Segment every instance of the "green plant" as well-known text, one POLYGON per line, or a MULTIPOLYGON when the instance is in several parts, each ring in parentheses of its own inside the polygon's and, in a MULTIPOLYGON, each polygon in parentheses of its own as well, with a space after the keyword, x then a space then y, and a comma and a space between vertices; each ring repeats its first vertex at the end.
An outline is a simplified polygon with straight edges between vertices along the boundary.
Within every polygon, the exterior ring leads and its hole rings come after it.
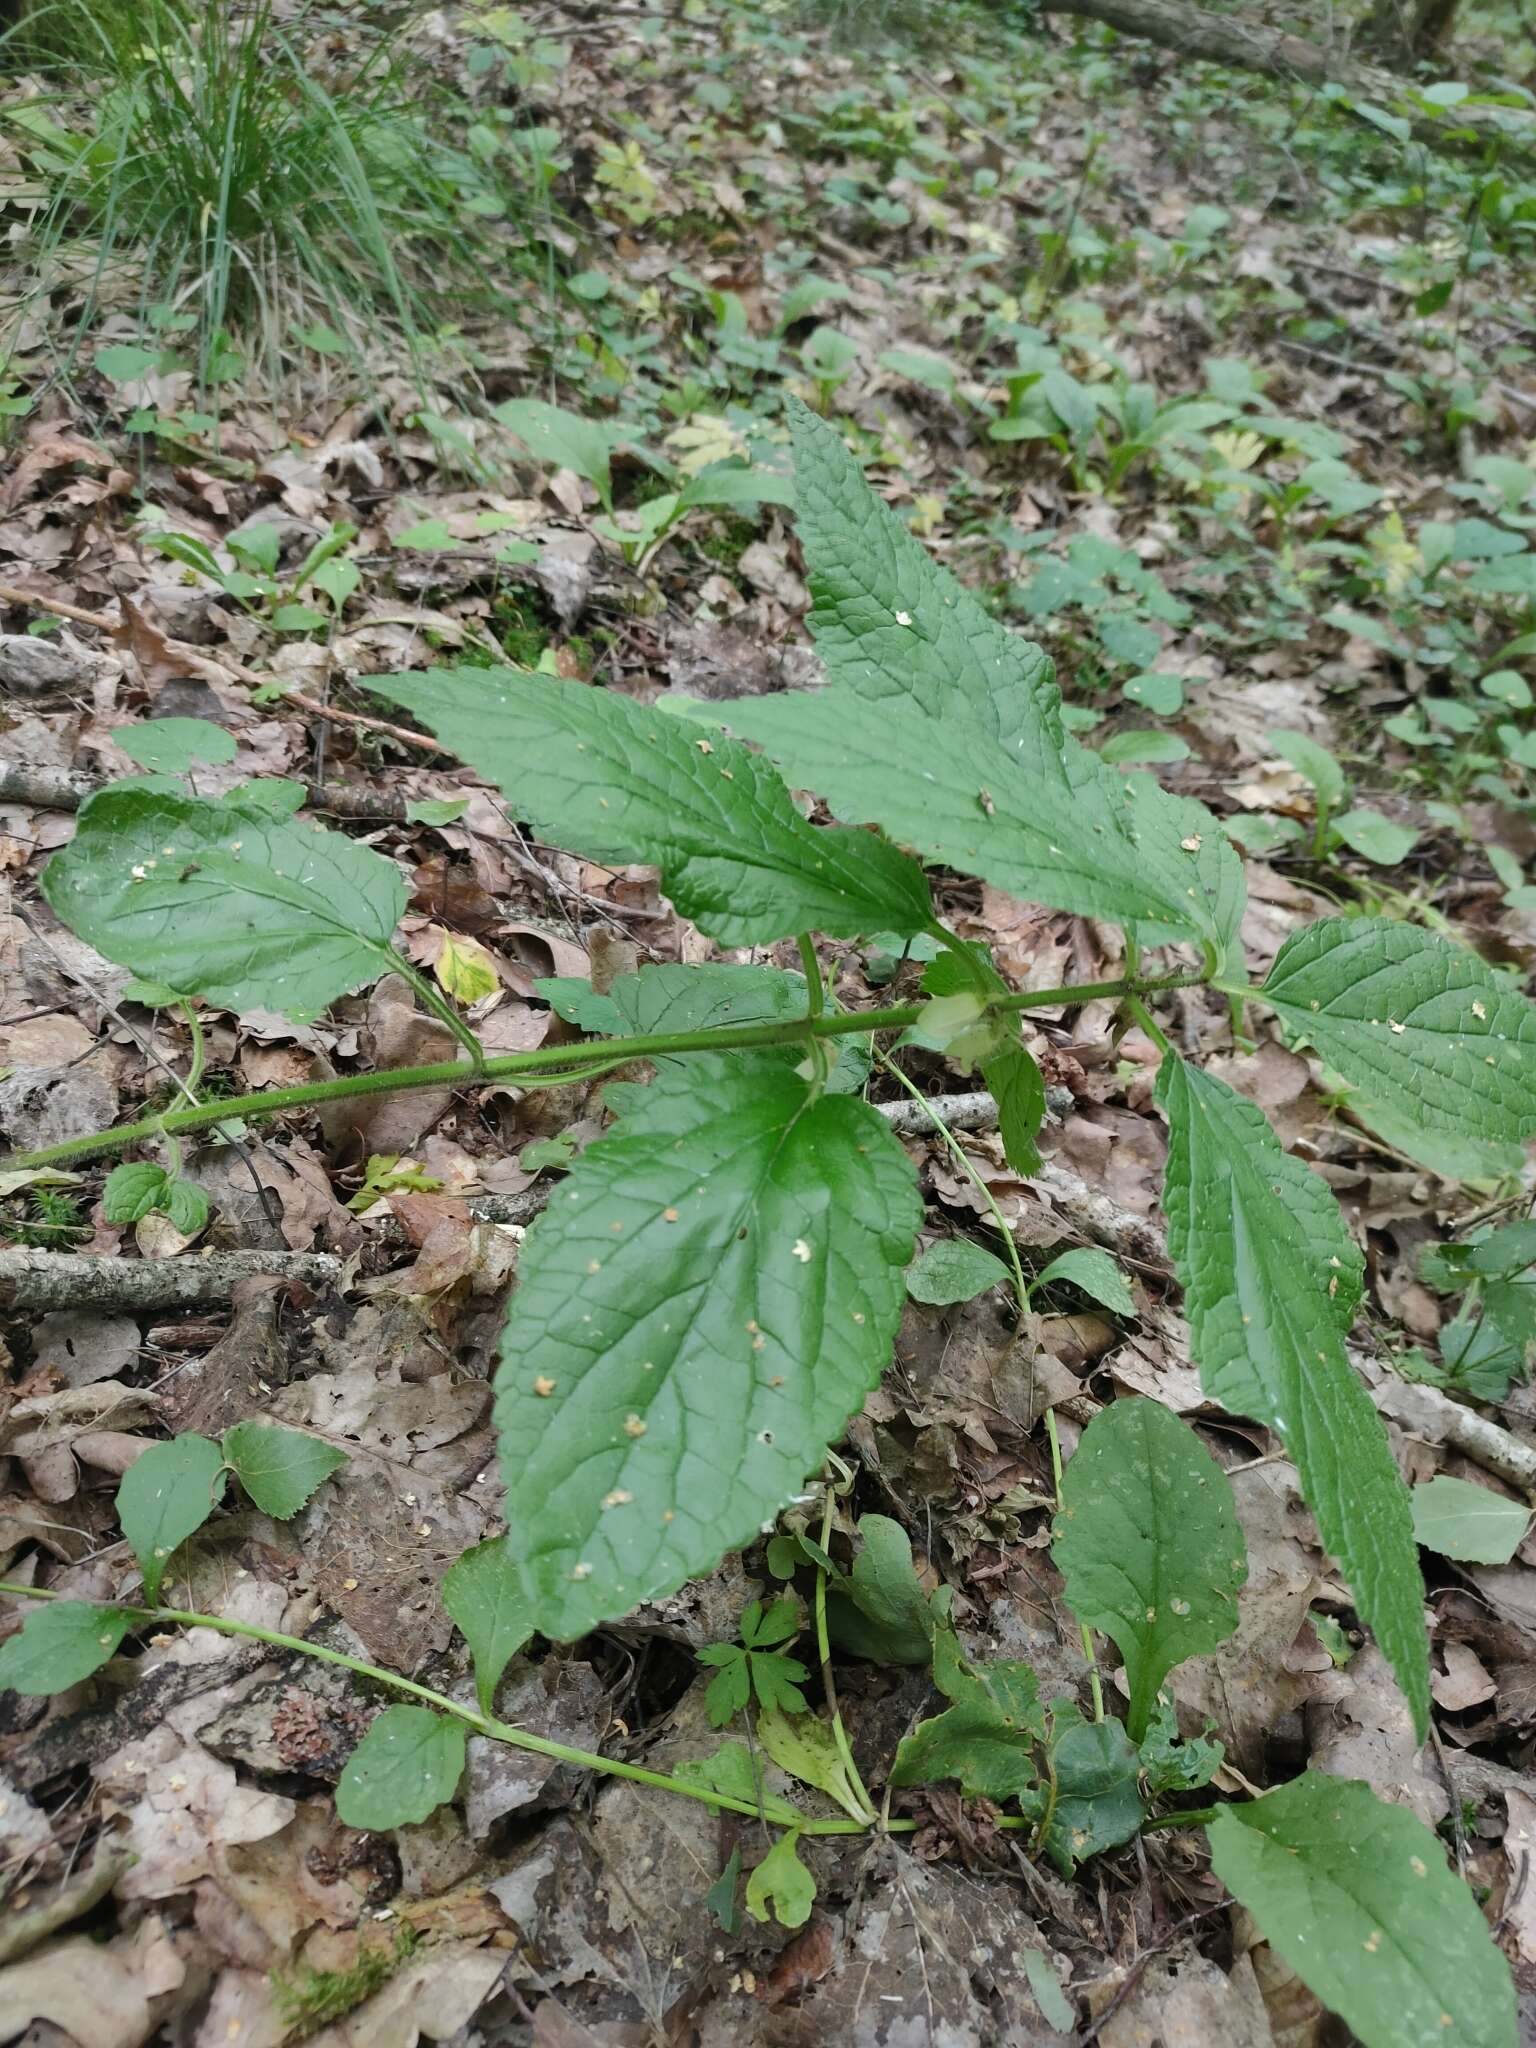
POLYGON ((1439 1294, 1461 1298, 1458 1312, 1439 1332, 1437 1362, 1416 1350, 1400 1364, 1415 1380, 1458 1390, 1480 1400, 1504 1400, 1513 1382, 1525 1376, 1531 1346, 1536 1340, 1536 1222, 1526 1219, 1481 1232, 1472 1240, 1427 1247, 1419 1258, 1419 1277, 1439 1294))
MULTIPOLYGON (((1418 842, 1419 834, 1368 805, 1345 808, 1349 793, 1346 772, 1334 753, 1304 733, 1281 729, 1266 735, 1275 752, 1312 788, 1314 803, 1314 822, 1307 849, 1313 860, 1325 861, 1344 847, 1376 865, 1400 865, 1418 842)), ((1290 816, 1262 814, 1242 815, 1228 821, 1227 831, 1250 851, 1265 852, 1286 844, 1300 844, 1307 838, 1300 822, 1290 816)))
MULTIPOLYGON (((1422 1823, 1358 1785, 1310 1774, 1257 1801, 1193 1809, 1173 1803, 1208 1786, 1223 1760, 1220 1744, 1181 1733, 1163 1684, 1179 1662, 1217 1647, 1234 1629, 1247 1563, 1229 1481, 1190 1428, 1152 1401, 1128 1398, 1099 1412, 1064 1471, 1050 1427, 1057 1496, 1053 1555, 1083 1629, 1095 1697, 1091 1720, 1067 1697, 1043 1702, 1027 1664, 971 1659, 952 1628, 946 1598, 922 1593, 904 1532, 881 1516, 864 1516, 851 1575, 828 1555, 835 1494, 828 1488, 819 1539, 776 1537, 791 1570, 810 1568, 828 1715, 811 1711, 799 1687, 806 1668, 775 1649, 801 1627, 794 1595, 744 1610, 740 1644, 707 1645, 699 1661, 717 1670, 705 1699, 717 1728, 743 1713, 755 1719, 753 1747, 731 1739, 666 1776, 553 1742, 496 1720, 491 1704, 501 1673, 531 1631, 516 1568, 500 1540, 480 1544, 448 1572, 441 1596, 475 1658, 476 1707, 323 1646, 222 1617, 45 1600, 0 1652, 0 1685, 43 1696, 85 1681, 139 1628, 197 1624, 331 1663, 411 1698, 379 1712, 342 1770, 337 1811, 353 1827, 384 1829, 420 1823, 458 1790, 469 1732, 741 1814, 780 1831, 746 1881, 746 1911, 793 1928, 809 1917, 816 1883, 797 1853, 804 1835, 913 1830, 917 1820, 877 1813, 851 1756, 831 1682, 827 1594, 836 1590, 840 1641, 848 1654, 929 1665, 945 1706, 902 1737, 885 1775, 891 1793, 954 1779, 965 1796, 991 1801, 992 1826, 1021 1831, 1064 1872, 1152 1827, 1206 1828, 1216 1870, 1289 1963, 1369 2044, 1514 2041, 1513 1984, 1472 1900, 1422 1823), (1105 1711, 1090 1630, 1106 1633, 1122 1652, 1125 1719, 1105 1711), (759 1756, 843 1809, 830 1819, 766 1790, 759 1756)), ((147 1450, 119 1488, 118 1512, 153 1601, 168 1559, 211 1515, 228 1468, 267 1513, 297 1513, 340 1456, 296 1432, 244 1424, 219 1447, 189 1436, 147 1450)), ((398 1943, 333 1976, 310 1973, 283 1986, 285 2018, 307 2029, 362 2002, 403 1957, 398 1943)), ((1501 1509, 1523 1530, 1528 1514, 1473 1487, 1482 1504, 1430 1500, 1424 1488, 1423 1533, 1453 1555, 1485 1555, 1501 1509)), ((738 1847, 708 1894, 712 1912, 731 1927, 743 1860, 738 1847)))
POLYGON ((381 318, 415 346, 440 328, 445 295, 487 300, 474 220, 504 210, 509 194, 483 159, 444 140, 445 108, 407 91, 401 29, 371 28, 342 88, 322 83, 324 28, 304 15, 278 22, 269 0, 245 8, 227 0, 197 10, 165 0, 132 10, 132 34, 117 33, 95 0, 56 0, 46 12, 61 45, 54 97, 11 108, 5 118, 14 140, 49 191, 37 228, 36 267, 43 284, 86 243, 85 299, 70 352, 120 300, 123 267, 137 277, 142 322, 166 343, 193 329, 200 385, 226 383, 252 351, 274 373, 307 352, 371 361, 381 318))
MULTIPOLYGON (((592 860, 654 863, 677 910, 725 948, 797 939, 804 978, 766 967, 654 967, 617 979, 594 1020, 613 1035, 504 1057, 365 1075, 186 1107, 31 1155, 26 1167, 60 1164, 150 1137, 382 1090, 492 1077, 530 1087, 650 1060, 655 1077, 609 1087, 616 1124, 578 1157, 527 1241, 504 1338, 496 1407, 510 1484, 495 1611, 524 1629, 567 1640, 670 1590, 751 1539, 801 1488, 888 1361, 921 1209, 911 1162, 860 1092, 867 1068, 836 1056, 838 1041, 912 1029, 992 1089, 1010 1162, 1033 1172, 1045 1087, 1017 1027, 1021 1011, 1102 996, 1119 1001, 1160 1053, 1156 1095, 1170 1130, 1164 1202, 1195 1355, 1213 1399, 1274 1429, 1295 1462, 1322 1536, 1394 1670, 1421 1733, 1429 1720, 1428 1660, 1411 1512, 1383 1427, 1345 1352, 1364 1265, 1324 1181, 1282 1148, 1258 1107, 1173 1050, 1152 1009, 1159 990, 1206 985, 1234 1002, 1257 1001, 1338 1076, 1352 1114, 1410 1156, 1498 1177, 1536 1127, 1536 1008, 1475 955, 1426 930, 1380 917, 1330 917, 1288 938, 1261 987, 1248 985, 1237 941, 1245 894, 1239 856, 1206 809, 1099 761, 1066 734, 1048 664, 945 576, 868 486, 837 435, 802 407, 793 412, 798 516, 829 687, 711 707, 709 726, 555 677, 463 668, 369 682, 499 784, 520 819, 592 860), (936 918, 919 856, 1034 901, 1124 927, 1127 970, 1111 981, 1019 994, 936 918), (930 940, 921 999, 855 1014, 830 1005, 812 935, 930 940), (772 763, 849 823, 808 825, 772 763)), ((95 794, 43 882, 59 917, 112 958, 183 993, 305 1017, 399 965, 389 943, 404 897, 392 863, 336 833, 294 822, 289 785, 249 784, 214 804, 131 782, 95 794)), ((1072 1597, 1120 1645, 1133 1707, 1125 1731, 1056 1704, 1037 1717, 1022 1677, 988 1680, 955 1654, 939 1673, 955 1712, 1029 1731, 1012 1763, 1024 1826, 1063 1859, 1105 1832, 1100 1790, 1125 1824, 1159 1687, 1188 1633, 1217 1625, 1234 1558, 1224 1523, 1180 1569, 1151 1637, 1090 1586, 1072 1597)), ((1210 1818, 1219 1867, 1256 1912, 1285 1924, 1289 1851, 1316 1857, 1319 1885, 1344 1885, 1342 1850, 1363 1831, 1402 1874, 1410 1820, 1335 1793, 1348 1822, 1320 1824, 1321 1791, 1306 1780, 1252 1809, 1210 1818)), ((384 1676, 427 1708, 391 1708, 352 1812, 382 1826, 389 1788, 451 1788, 464 1725, 530 1745, 485 1714, 384 1676)), ((1430 1910, 1477 1917, 1449 1877, 1395 1900, 1361 1893, 1383 1927, 1430 1910)), ((1320 1966, 1309 1977, 1374 2041, 1382 2009, 1320 1966)), ((1507 1996, 1489 1949, 1444 2000, 1507 1996)), ((774 1852, 795 1912, 808 1903, 792 1871, 794 1835, 822 1824, 773 1814, 790 1832, 774 1852)), ((839 1750, 835 1711, 828 1732, 850 1827, 868 1804, 839 1750)), ((1111 1512, 1074 1503, 1095 1462, 1061 1488, 1068 1522, 1111 1512)), ((732 1665, 780 1653, 760 1622, 732 1665)), ((718 1782, 685 1795, 757 1811, 718 1782)), ((827 1588, 821 1579, 815 1616, 824 1672, 827 1588)))
POLYGON ((310 632, 325 629, 330 617, 302 599, 301 593, 310 587, 322 593, 336 611, 357 588, 361 575, 344 553, 359 531, 349 523, 333 523, 290 574, 280 573, 281 533, 273 524, 256 523, 231 534, 225 546, 234 566, 223 567, 212 549, 191 535, 153 527, 145 531, 145 545, 156 553, 178 561, 235 600, 248 613, 281 632, 310 632))

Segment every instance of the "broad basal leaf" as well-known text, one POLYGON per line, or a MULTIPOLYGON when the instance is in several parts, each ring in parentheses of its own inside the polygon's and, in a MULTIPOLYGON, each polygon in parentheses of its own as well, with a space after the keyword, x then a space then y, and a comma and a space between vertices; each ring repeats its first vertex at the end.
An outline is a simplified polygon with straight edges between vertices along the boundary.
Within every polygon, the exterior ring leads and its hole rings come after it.
POLYGON ((184 1434, 169 1441, 151 1444, 126 1471, 117 1490, 116 1505, 120 1526, 141 1567, 147 1604, 154 1606, 170 1559, 175 1550, 207 1521, 224 1492, 226 1475, 220 1446, 197 1434, 184 1434))
POLYGON ((1231 1412, 1253 1415, 1276 1430, 1294 1460, 1324 1543, 1344 1570, 1359 1609, 1393 1666, 1422 1736, 1429 1713, 1428 1666, 1420 1577, 1408 1501, 1381 1420, 1346 1358, 1344 1335, 1359 1295, 1360 1258, 1324 1183, 1282 1149, 1262 1112, 1223 1083, 1169 1054, 1159 1071, 1158 1096, 1171 1127, 1165 1191, 1170 1251, 1185 1292, 1193 1352, 1207 1392, 1231 1412))
POLYGON ((1443 1845, 1410 1811, 1378 1800, 1366 1784, 1309 1773, 1261 1799, 1225 1807, 1208 1828, 1214 1871, 1251 1914, 1272 1946, 1322 2001, 1337 2013, 1367 2048, 1513 2048, 1517 2038, 1515 1993, 1508 1965, 1495 1945, 1468 1887, 1447 1868, 1443 1845))
POLYGON ((1306 928, 1284 943, 1262 990, 1290 1039, 1307 1044, 1356 1091, 1350 1106, 1394 1145, 1438 1168, 1441 1147, 1469 1138, 1498 1146, 1518 1145, 1536 1132, 1536 1006, 1501 980, 1472 952, 1416 926, 1382 918, 1330 918, 1306 928))
POLYGON ((894 1786, 916 1786, 956 1778, 967 1796, 1004 1800, 1021 1796, 1037 1782, 1033 1744, 1045 1738, 1046 1724, 1033 1671, 1023 1662, 993 1661, 973 1666, 963 1655, 951 1628, 942 1625, 935 1633, 933 1655, 935 1686, 954 1703, 945 1711, 920 1723, 900 1744, 888 1781, 894 1786))
POLYGON ((367 687, 402 707, 499 785, 519 816, 562 847, 600 862, 654 864, 677 910, 724 946, 754 945, 810 929, 844 937, 882 928, 915 933, 933 920, 927 884, 913 860, 870 833, 808 825, 770 764, 741 746, 611 691, 516 669, 460 669, 368 679, 367 687))
POLYGON ((482 1714, 493 1713, 494 1694, 508 1663, 533 1633, 520 1577, 508 1554, 505 1539, 495 1536, 465 1551, 443 1577, 440 1592, 444 1607, 465 1638, 474 1661, 477 1697, 482 1714))
POLYGON ((0 1646, 0 1692, 11 1690, 28 1696, 46 1696, 61 1692, 90 1676, 114 1655, 133 1619, 124 1611, 75 1601, 53 1601, 29 1612, 19 1633, 0 1646))
POLYGON ((907 1274, 907 1290, 914 1300, 931 1305, 944 1306, 966 1301, 1009 1280, 1009 1268, 985 1248, 964 1238, 937 1240, 914 1263, 907 1274))
POLYGON ((1145 778, 1117 776, 1065 734, 1050 664, 1038 648, 1007 632, 976 600, 935 564, 897 516, 872 493, 837 432, 801 407, 792 407, 799 531, 810 571, 814 603, 810 624, 832 681, 829 691, 731 703, 725 715, 733 730, 764 745, 797 785, 820 791, 843 816, 879 824, 922 854, 1052 907, 1228 942, 1243 889, 1238 858, 1202 807, 1169 799, 1145 778))
POLYGON ((437 1807, 453 1796, 465 1766, 466 1732, 462 1721, 420 1706, 402 1704, 387 1707, 372 1723, 345 1766, 336 1789, 336 1812, 347 1826, 381 1831, 425 1821, 437 1807))
POLYGON ((347 1461, 347 1454, 320 1439, 293 1429, 247 1421, 233 1426, 222 1436, 222 1454, 251 1501, 261 1512, 280 1520, 290 1519, 303 1508, 326 1478, 347 1461))
POLYGON ((43 873, 42 889, 58 917, 102 954, 141 977, 236 1010, 267 1007, 297 1022, 309 1021, 337 997, 369 984, 396 963, 389 944, 407 898, 403 877, 393 863, 340 833, 298 822, 251 796, 238 793, 215 803, 138 785, 103 789, 81 808, 74 840, 53 857, 43 873))
POLYGON ((557 1198, 530 1232, 501 1348, 497 1410, 508 1489, 509 1538, 536 1627, 555 1638, 570 1638, 674 1587, 748 1541, 796 1491, 884 1369, 902 1308, 904 1270, 922 1214, 912 1167, 881 1116, 848 1095, 809 1099, 805 1082, 777 1058, 737 1055, 662 1070, 648 1089, 626 1093, 624 1120, 580 1156, 557 1198))
POLYGON ((1123 1398, 1104 1408, 1091 1420, 1063 1474, 1062 1509, 1054 1522, 1053 1560, 1064 1576, 1067 1602, 1081 1622, 1110 1636, 1122 1653, 1129 1692, 1127 1727, 1133 1742, 1145 1736, 1161 1683, 1178 1663, 1216 1648, 1237 1626, 1236 1594, 1247 1578, 1246 1552, 1229 1481, 1191 1428, 1155 1401, 1123 1398))

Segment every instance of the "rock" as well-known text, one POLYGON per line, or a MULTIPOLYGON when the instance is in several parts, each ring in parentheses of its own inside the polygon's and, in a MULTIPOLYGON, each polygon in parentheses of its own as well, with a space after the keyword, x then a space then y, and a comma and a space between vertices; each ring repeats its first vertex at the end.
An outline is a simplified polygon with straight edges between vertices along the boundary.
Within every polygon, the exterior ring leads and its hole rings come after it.
POLYGON ((29 635, 0 634, 0 686, 23 696, 39 695, 80 683, 89 677, 89 664, 83 652, 69 649, 53 640, 29 635))

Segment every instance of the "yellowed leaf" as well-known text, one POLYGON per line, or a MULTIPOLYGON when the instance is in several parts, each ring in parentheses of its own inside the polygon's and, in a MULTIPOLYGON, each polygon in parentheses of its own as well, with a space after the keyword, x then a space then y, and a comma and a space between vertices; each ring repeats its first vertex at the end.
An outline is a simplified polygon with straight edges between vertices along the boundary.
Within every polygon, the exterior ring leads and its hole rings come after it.
POLYGON ((499 979, 492 957, 477 941, 444 931, 434 970, 438 982, 449 996, 468 1006, 495 992, 499 986, 499 979))

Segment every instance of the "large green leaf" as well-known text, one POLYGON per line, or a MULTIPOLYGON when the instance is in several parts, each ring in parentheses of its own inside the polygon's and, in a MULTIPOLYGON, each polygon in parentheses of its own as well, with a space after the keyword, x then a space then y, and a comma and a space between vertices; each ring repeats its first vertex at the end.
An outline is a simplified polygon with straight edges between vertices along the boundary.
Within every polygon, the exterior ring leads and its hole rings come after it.
POLYGON ((1246 1552, 1229 1481, 1191 1428, 1153 1400, 1131 1399, 1115 1401, 1093 1417, 1063 1475, 1061 1511, 1054 1524, 1053 1560, 1063 1575, 1068 1603, 1081 1622, 1110 1636, 1122 1653, 1129 1692, 1127 1727, 1134 1742, 1145 1736, 1162 1680, 1183 1659, 1210 1651, 1235 1630, 1238 1619, 1236 1595, 1247 1578, 1246 1552))
POLYGON ((804 821, 775 770, 744 747, 609 690, 510 669, 461 668, 369 679, 366 687, 398 704, 499 785, 520 816, 561 847, 605 863, 654 863, 677 910, 724 946, 756 945, 807 929, 845 937, 885 928, 907 934, 923 929, 934 917, 927 884, 915 862, 880 837, 846 828, 816 829, 804 821))
POLYGON ((208 1520, 225 1490, 226 1476, 221 1448, 198 1434, 183 1434, 169 1441, 150 1444, 122 1476, 115 1502, 122 1531, 141 1567, 146 1601, 155 1606, 172 1553, 208 1520))
POLYGON ((1224 1807, 1208 1829, 1214 1870, 1282 1958, 1369 2048, 1513 2048, 1517 2038, 1515 1993, 1508 1965, 1493 1941, 1468 1887, 1448 1869, 1442 1844, 1410 1811, 1378 1800, 1366 1784, 1310 1773, 1254 1802, 1224 1807))
POLYGON ((0 1646, 0 1693, 8 1689, 28 1696, 46 1696, 61 1692, 90 1676, 114 1655, 133 1620, 124 1610, 75 1601, 55 1601, 29 1612, 20 1631, 0 1646))
POLYGON ((849 1095, 810 1097, 803 1079, 776 1057, 701 1057, 625 1094, 622 1122, 580 1156, 559 1196, 530 1232, 501 1348, 497 1411, 508 1490, 509 1542, 537 1629, 568 1639, 675 1587, 751 1539, 817 1468, 826 1446, 877 1381, 891 1351, 921 1207, 912 1166, 881 1116, 849 1095))
POLYGON ((347 1826, 378 1831, 425 1821, 438 1806, 454 1795, 467 1756, 465 1723, 417 1705, 392 1705, 376 1717, 344 1767, 336 1792, 336 1811, 347 1826))
POLYGON ((1054 907, 1228 944, 1242 892, 1240 864, 1211 817, 1197 805, 1170 800, 1149 781, 1115 774, 1065 734, 1050 664, 1039 648, 1009 633, 931 559, 896 515, 873 494, 838 434, 801 407, 793 408, 799 531, 809 567, 814 603, 810 624, 832 681, 830 690, 731 703, 726 712, 732 729, 763 744, 797 784, 820 791, 846 817, 877 823, 927 857, 1054 907))
POLYGON ((43 870, 42 890, 59 918, 101 953, 141 977, 234 1009, 267 1008, 304 1023, 337 998, 370 983, 397 963, 389 945, 407 898, 404 880, 394 863, 339 833, 297 822, 251 795, 238 793, 216 802, 187 797, 136 783, 100 790, 80 810, 75 837, 43 870))
POLYGON ((1469 1139, 1498 1146, 1518 1145, 1536 1132, 1536 1006, 1494 974, 1476 954, 1419 927, 1384 918, 1328 918, 1306 928, 1283 945, 1262 990, 1290 1039, 1308 1045, 1357 1092, 1350 1106, 1395 1145, 1439 1168, 1444 1144, 1469 1139))
POLYGON ((1279 1433, 1297 1468, 1324 1543, 1342 1566, 1360 1610, 1395 1670, 1422 1738, 1429 1716, 1428 1662, 1420 1579, 1409 1503, 1379 1416, 1348 1361, 1343 1339, 1359 1295, 1361 1261, 1325 1183, 1283 1150, 1261 1111, 1227 1086, 1170 1054, 1159 1071, 1158 1096, 1171 1127, 1165 1197, 1171 1252, 1186 1298, 1193 1352, 1207 1392, 1231 1412, 1256 1416, 1279 1433))

